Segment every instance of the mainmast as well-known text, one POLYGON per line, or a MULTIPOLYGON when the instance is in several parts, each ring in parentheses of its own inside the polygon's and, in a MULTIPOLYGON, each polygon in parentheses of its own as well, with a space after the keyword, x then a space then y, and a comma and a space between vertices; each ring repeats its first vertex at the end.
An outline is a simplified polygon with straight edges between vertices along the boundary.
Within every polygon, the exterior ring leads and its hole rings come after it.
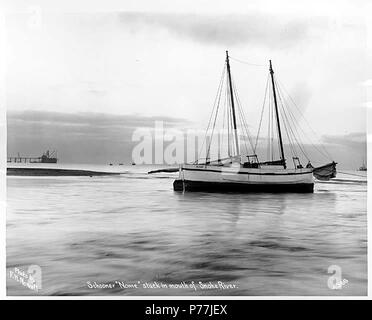
POLYGON ((278 131, 280 147, 280 157, 283 163, 284 167, 285 169, 286 167, 283 145, 281 131, 279 117, 277 102, 276 92, 275 88, 274 79, 274 72, 272 68, 272 64, 270 59, 270 72, 272 84, 274 101, 276 114, 276 118, 278 131))
POLYGON ((232 112, 233 120, 233 128, 235 140, 236 148, 236 152, 238 156, 240 153, 239 148, 239 144, 237 131, 236 120, 235 110, 234 99, 232 83, 231 76, 230 68, 228 51, 226 51, 226 60, 228 76, 230 93, 231 101, 232 112))

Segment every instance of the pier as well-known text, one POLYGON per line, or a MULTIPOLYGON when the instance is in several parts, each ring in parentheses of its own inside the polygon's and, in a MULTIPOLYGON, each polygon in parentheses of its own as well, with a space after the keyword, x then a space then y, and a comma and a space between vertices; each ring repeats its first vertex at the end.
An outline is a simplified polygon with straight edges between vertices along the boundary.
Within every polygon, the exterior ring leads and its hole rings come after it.
POLYGON ((16 156, 18 157, 8 157, 7 160, 8 163, 28 163, 41 163, 42 161, 42 157, 20 157, 16 156))
POLYGON ((14 157, 7 157, 7 162, 10 163, 57 163, 57 158, 52 156, 56 155, 56 151, 51 152, 51 154, 48 149, 42 156, 38 157, 21 157, 18 153, 18 156, 14 157))

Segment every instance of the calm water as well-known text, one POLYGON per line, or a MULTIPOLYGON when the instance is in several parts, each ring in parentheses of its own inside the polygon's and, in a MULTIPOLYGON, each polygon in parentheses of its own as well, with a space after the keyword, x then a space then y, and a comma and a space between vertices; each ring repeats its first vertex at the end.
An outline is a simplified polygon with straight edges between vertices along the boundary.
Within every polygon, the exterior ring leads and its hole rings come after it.
POLYGON ((314 194, 234 194, 178 193, 172 190, 173 174, 146 175, 147 167, 120 167, 128 173, 119 176, 89 177, 8 177, 7 244, 7 273, 17 267, 25 271, 31 265, 40 265, 42 272, 42 289, 36 293, 7 276, 8 295, 264 295, 367 295, 367 289, 367 184, 364 178, 339 174, 336 182, 316 184, 314 194), (349 282, 340 290, 328 289, 328 267, 332 265, 340 266, 343 278, 349 282), (219 281, 236 287, 223 290, 198 287, 199 282, 215 285, 219 281), (198 290, 190 288, 170 288, 170 284, 191 284, 193 280, 198 290), (112 288, 89 288, 87 282, 99 284, 117 284, 112 288), (159 286, 163 284, 166 288, 142 288, 146 282, 159 286), (131 288, 120 288, 116 281, 131 285, 131 288))

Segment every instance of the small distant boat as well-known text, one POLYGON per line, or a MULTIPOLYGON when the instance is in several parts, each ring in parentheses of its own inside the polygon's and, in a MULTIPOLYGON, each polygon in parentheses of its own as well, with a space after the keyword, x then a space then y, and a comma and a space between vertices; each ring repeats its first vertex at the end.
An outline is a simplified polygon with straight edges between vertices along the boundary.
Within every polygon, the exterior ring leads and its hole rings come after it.
MULTIPOLYGON (((336 162, 332 162, 319 167, 314 168, 309 161, 307 165, 303 167, 294 147, 298 145, 303 154, 308 158, 299 144, 296 132, 289 128, 289 122, 283 106, 282 91, 279 91, 272 66, 271 59, 269 65, 269 75, 267 81, 266 90, 272 91, 268 99, 270 119, 269 124, 270 136, 268 140, 271 144, 268 149, 271 154, 271 160, 260 161, 256 152, 258 137, 257 133, 256 146, 252 146, 253 154, 243 155, 240 151, 240 143, 238 137, 237 119, 238 115, 244 134, 249 138, 249 134, 240 104, 232 78, 228 52, 226 51, 225 67, 222 75, 217 97, 227 97, 223 99, 217 99, 211 119, 216 119, 220 104, 224 104, 225 110, 223 119, 227 122, 226 126, 228 133, 227 145, 228 155, 225 159, 220 157, 220 145, 218 145, 218 159, 210 160, 210 150, 211 142, 207 145, 206 158, 202 162, 198 160, 193 163, 179 165, 179 177, 173 182, 174 191, 224 191, 229 192, 233 191, 242 192, 293 192, 312 193, 314 188, 314 177, 321 180, 328 180, 336 176, 336 162), (287 121, 284 125, 292 155, 293 167, 289 168, 285 156, 279 115, 287 121), (276 129, 279 159, 275 159, 273 148, 276 129), (221 93, 225 87, 227 93, 221 93)), ((212 132, 211 141, 215 127, 216 120, 214 120, 212 132)))
POLYGON ((134 162, 130 163, 133 165, 136 165, 136 163, 134 162))
POLYGON ((364 161, 363 162, 362 166, 359 167, 358 171, 367 171, 367 167, 364 161))
POLYGON ((313 169, 313 176, 319 180, 327 181, 328 180, 336 177, 336 163, 334 162, 327 164, 313 169))
POLYGON ((48 149, 41 157, 41 161, 39 162, 44 163, 57 163, 57 159, 56 156, 53 156, 57 153, 54 151, 51 153, 50 154, 48 149))

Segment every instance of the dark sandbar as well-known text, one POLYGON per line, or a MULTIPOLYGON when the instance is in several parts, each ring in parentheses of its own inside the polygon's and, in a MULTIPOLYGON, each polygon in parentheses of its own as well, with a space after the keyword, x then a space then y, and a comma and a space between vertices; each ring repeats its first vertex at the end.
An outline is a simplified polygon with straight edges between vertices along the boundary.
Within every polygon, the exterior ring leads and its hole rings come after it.
POLYGON ((111 172, 104 172, 84 170, 72 169, 66 169, 44 168, 7 168, 7 175, 12 176, 91 176, 114 175, 118 175, 121 173, 111 172))

